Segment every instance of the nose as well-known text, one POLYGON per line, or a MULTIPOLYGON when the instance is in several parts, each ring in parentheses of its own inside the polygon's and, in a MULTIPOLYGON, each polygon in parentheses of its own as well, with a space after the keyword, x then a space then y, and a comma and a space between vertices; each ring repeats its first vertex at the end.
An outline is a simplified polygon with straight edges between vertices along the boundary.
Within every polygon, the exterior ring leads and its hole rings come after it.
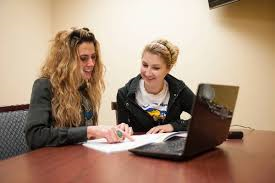
POLYGON ((151 76, 152 73, 150 68, 147 68, 145 71, 145 76, 148 76, 146 77, 151 76))
POLYGON ((87 66, 94 66, 95 64, 95 59, 91 58, 90 57, 87 63, 87 66))

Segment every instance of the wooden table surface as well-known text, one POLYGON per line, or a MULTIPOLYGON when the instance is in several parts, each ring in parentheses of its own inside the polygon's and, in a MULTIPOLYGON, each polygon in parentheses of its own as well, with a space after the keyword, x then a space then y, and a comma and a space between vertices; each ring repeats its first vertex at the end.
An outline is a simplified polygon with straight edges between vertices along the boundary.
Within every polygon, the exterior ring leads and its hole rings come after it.
POLYGON ((59 182, 84 182, 107 183, 163 183, 190 182, 194 183, 215 182, 220 182, 227 183, 238 182, 242 183, 246 182, 275 183, 275 132, 269 131, 258 131, 248 132, 247 130, 243 140, 228 140, 221 145, 215 150, 202 155, 187 161, 179 161, 179 162, 142 157, 134 155, 129 152, 123 152, 107 154, 90 149, 80 145, 75 145, 60 147, 51 147, 43 148, 15 157, 6 160, 0 161, 0 183, 25 182, 59 182))

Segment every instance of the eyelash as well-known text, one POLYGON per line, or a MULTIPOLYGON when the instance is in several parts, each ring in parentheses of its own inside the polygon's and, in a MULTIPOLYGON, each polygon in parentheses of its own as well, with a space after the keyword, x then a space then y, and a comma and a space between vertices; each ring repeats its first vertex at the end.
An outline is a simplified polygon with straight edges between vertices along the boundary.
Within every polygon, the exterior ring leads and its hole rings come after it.
MULTIPOLYGON (((147 64, 143 64, 142 63, 143 67, 147 68, 149 66, 147 64)), ((161 68, 155 67, 152 68, 155 70, 159 70, 161 68)))
MULTIPOLYGON (((80 56, 81 61, 86 62, 90 59, 89 58, 88 56, 80 56)), ((94 62, 96 59, 96 55, 92 55, 91 58, 94 62)))

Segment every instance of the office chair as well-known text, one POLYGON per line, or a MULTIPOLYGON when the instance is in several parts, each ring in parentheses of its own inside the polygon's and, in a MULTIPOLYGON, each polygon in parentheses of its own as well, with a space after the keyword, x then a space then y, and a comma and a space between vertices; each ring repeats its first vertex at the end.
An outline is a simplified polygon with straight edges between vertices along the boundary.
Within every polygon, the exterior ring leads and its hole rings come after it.
POLYGON ((117 109, 117 102, 111 102, 111 109, 114 110, 115 110, 116 118, 116 124, 118 125, 119 124, 118 120, 118 116, 117 112, 118 114, 117 109))
POLYGON ((0 107, 0 160, 6 159, 14 156, 22 154, 29 151, 29 149, 26 142, 24 132, 24 128, 27 115, 29 107, 29 104, 25 104, 23 105, 17 105, 0 107))

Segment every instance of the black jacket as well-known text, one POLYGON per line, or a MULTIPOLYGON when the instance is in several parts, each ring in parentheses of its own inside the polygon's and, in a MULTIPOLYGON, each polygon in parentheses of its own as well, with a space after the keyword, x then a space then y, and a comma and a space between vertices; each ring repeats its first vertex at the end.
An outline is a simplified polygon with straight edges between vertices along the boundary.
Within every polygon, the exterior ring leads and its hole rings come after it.
POLYGON ((153 118, 136 103, 135 94, 137 90, 141 76, 139 75, 132 79, 123 87, 118 90, 117 97, 117 105, 118 119, 119 123, 123 122, 127 124, 132 127, 134 132, 145 132, 149 131, 153 127, 159 125, 167 124, 171 124, 175 131, 187 130, 187 123, 179 118, 183 110, 184 111, 190 114, 192 109, 193 102, 195 98, 194 93, 185 85, 183 81, 179 80, 172 76, 168 74, 165 78, 169 86, 170 98, 168 104, 167 113, 166 117, 163 121, 159 122, 155 122, 153 118))
POLYGON ((85 122, 83 122, 82 126, 78 127, 66 128, 55 128, 53 125, 52 108, 51 103, 52 97, 51 84, 48 79, 42 78, 44 79, 37 79, 34 83, 31 97, 30 106, 27 119, 27 122, 25 126, 25 132, 27 143, 31 149, 34 149, 45 146, 59 146, 67 144, 72 144, 85 141, 87 140, 87 127, 85 126, 85 122))

